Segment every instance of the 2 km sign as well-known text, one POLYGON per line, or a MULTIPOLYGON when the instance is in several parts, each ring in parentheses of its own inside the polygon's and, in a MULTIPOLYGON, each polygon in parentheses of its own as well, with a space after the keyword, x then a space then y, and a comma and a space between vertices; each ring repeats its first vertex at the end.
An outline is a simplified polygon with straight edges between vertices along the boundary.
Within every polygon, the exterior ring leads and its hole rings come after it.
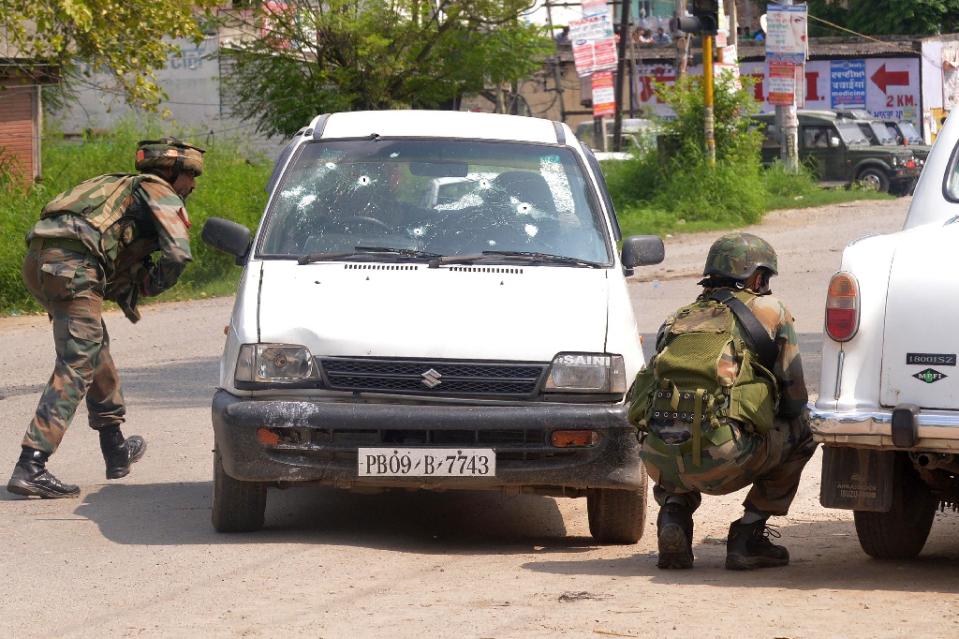
MULTIPOLYGON (((913 58, 866 58, 860 59, 826 60, 808 61, 805 66, 805 109, 865 109, 878 118, 907 120, 918 122, 920 115, 920 60, 913 58)), ((755 89, 757 101, 765 102, 764 111, 773 109, 768 103, 770 87, 768 71, 764 62, 746 62, 741 65, 741 74, 754 77, 757 81, 755 89)))

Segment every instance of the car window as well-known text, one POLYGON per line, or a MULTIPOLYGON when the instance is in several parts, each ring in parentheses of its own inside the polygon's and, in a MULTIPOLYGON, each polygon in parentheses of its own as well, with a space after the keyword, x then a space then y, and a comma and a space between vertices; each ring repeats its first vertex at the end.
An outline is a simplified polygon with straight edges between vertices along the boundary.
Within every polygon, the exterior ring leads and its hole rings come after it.
POLYGON ((897 125, 901 134, 909 144, 923 144, 923 138, 918 130, 912 122, 905 121, 897 123, 897 125))
POLYGON ((830 135, 833 128, 826 126, 805 126, 802 130, 802 139, 803 145, 807 148, 828 148, 830 135))
POLYGON ((849 146, 868 146, 870 142, 857 123, 849 122, 837 123, 836 127, 842 140, 849 146))
POLYGON ((875 137, 875 141, 882 145, 896 145, 897 143, 896 136, 883 124, 879 122, 869 122, 868 127, 875 137))
POLYGON ((954 148, 948 165, 944 181, 944 187, 943 189, 946 199, 954 203, 959 202, 959 143, 954 148))
POLYGON ((427 251, 444 255, 478 253, 485 250, 546 252, 601 263, 610 263, 610 249, 600 208, 572 148, 538 144, 440 139, 372 139, 310 142, 301 147, 274 194, 258 247, 259 256, 294 257, 312 253, 349 251, 358 246, 379 246, 427 251))

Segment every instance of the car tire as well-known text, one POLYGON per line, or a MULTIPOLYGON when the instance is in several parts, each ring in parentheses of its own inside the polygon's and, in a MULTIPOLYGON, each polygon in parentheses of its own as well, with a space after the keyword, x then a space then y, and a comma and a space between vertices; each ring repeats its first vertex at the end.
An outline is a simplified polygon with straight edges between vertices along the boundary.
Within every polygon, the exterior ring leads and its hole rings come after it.
POLYGON ((890 184, 889 179, 883 170, 873 167, 869 167, 860 171, 856 178, 856 182, 862 189, 873 190, 884 193, 889 191, 890 184))
POLYGON ((267 485, 263 483, 240 481, 229 476, 224 470, 221 457, 218 452, 214 452, 214 469, 212 523, 215 530, 222 533, 237 532, 252 532, 261 529, 264 523, 267 494, 267 485))
POLYGON ((600 544, 634 544, 641 538, 644 530, 646 514, 646 482, 645 469, 642 488, 638 490, 592 489, 587 490, 587 510, 590 534, 600 544))
POLYGON ((891 509, 887 512, 855 511, 854 515, 856 531, 862 548, 869 555, 878 559, 908 559, 917 556, 923 548, 931 528, 939 501, 920 479, 913 468, 900 461, 895 470, 893 502, 891 509))

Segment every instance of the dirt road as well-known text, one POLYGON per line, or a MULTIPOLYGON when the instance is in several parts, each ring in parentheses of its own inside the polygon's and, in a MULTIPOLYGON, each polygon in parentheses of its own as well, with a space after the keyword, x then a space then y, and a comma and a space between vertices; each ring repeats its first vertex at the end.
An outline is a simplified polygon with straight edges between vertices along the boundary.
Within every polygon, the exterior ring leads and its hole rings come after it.
MULTIPOLYGON (((83 486, 81 500, 26 502, 0 492, 0 565, 6 586, 0 592, 0 637, 202 636, 419 637, 825 637, 945 637, 959 634, 959 514, 939 515, 924 554, 914 562, 875 562, 860 551, 849 514, 819 507, 819 455, 810 463, 791 516, 776 520, 794 559, 790 568, 741 575, 722 569, 727 524, 738 516, 742 495, 706 499, 696 518, 694 571, 662 573, 655 568, 655 508, 651 508, 645 536, 635 547, 596 547, 588 535, 584 501, 477 493, 357 495, 325 490, 270 491, 267 529, 255 535, 217 536, 209 525, 212 433, 208 413, 230 299, 149 307, 135 329, 117 313, 107 319, 129 406, 128 432, 145 434, 151 450, 127 480, 105 483, 96 437, 80 414, 51 466, 60 476, 83 486)), ((756 229, 779 249, 782 273, 773 286, 796 313, 810 384, 815 391, 824 288, 846 242, 867 233, 898 229, 909 201, 900 200, 776 214, 756 229)), ((0 319, 0 468, 4 482, 52 361, 52 345, 44 317, 0 319)), ((638 273, 632 288, 643 331, 652 334, 665 314, 691 298, 705 252, 716 233, 668 239, 666 263, 638 273)))

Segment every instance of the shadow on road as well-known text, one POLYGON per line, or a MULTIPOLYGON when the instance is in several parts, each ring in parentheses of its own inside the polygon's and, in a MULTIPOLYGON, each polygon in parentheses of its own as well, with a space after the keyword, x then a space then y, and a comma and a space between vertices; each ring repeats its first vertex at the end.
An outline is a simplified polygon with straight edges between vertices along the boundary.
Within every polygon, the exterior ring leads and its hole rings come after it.
POLYGON ((654 584, 702 585, 810 590, 818 589, 947 593, 959 593, 959 581, 955 578, 959 565, 959 538, 953 521, 935 528, 923 553, 917 559, 906 561, 881 561, 870 558, 861 551, 851 521, 821 521, 782 526, 783 542, 792 550, 793 561, 789 567, 745 572, 728 571, 724 569, 725 551, 724 539, 713 543, 699 543, 694 546, 695 566, 693 570, 677 571, 662 571, 656 568, 656 552, 648 552, 617 560, 606 558, 530 562, 523 565, 525 569, 549 574, 621 577, 637 576, 649 578, 654 584))
MULTIPOLYGON (((156 366, 129 368, 119 367, 122 388, 127 399, 134 399, 141 404, 161 404, 168 405, 175 401, 176 407, 186 408, 210 405, 219 376, 219 358, 200 358, 189 360, 180 360, 156 366)), ((0 399, 24 395, 40 395, 46 384, 16 385, 0 386, 0 399)), ((50 370, 54 367, 51 361, 50 370)))
POLYGON ((111 485, 86 495, 74 513, 96 523, 104 537, 116 543, 143 545, 179 545, 235 543, 301 543, 369 547, 428 553, 529 552, 531 545, 542 546, 545 552, 555 548, 567 553, 594 548, 591 538, 568 538, 562 516, 554 499, 532 495, 508 496, 491 492, 421 493, 393 492, 367 496, 329 488, 300 488, 269 491, 265 529, 253 534, 217 534, 210 524, 212 482, 192 482, 137 485, 111 485))

